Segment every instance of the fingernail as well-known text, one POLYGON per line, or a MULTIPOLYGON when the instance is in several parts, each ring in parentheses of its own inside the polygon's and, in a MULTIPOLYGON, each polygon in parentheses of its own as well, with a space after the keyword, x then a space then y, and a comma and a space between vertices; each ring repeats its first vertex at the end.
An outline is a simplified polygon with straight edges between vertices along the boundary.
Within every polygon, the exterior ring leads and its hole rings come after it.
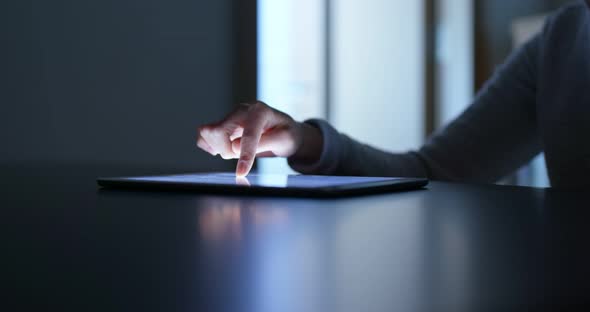
POLYGON ((247 161, 241 160, 239 160, 237 165, 236 174, 239 176, 246 176, 247 174, 248 168, 249 170, 247 161))

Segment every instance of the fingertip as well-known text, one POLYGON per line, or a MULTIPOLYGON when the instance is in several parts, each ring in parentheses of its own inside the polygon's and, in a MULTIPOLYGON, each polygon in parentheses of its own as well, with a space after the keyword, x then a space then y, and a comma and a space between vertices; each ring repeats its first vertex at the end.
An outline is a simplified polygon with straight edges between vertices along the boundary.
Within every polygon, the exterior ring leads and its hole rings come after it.
POLYGON ((251 165, 249 164, 247 160, 239 160, 237 165, 236 172, 236 176, 240 177, 244 177, 247 176, 250 170, 251 165))

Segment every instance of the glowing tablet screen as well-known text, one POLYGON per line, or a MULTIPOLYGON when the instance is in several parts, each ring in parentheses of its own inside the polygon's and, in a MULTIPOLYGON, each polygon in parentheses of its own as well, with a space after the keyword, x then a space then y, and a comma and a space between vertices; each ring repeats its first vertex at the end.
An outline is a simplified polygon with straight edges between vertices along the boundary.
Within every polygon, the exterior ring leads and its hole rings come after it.
POLYGON ((296 175, 251 174, 243 178, 238 178, 232 173, 215 173, 213 174, 185 174, 161 176, 131 177, 125 179, 133 181, 158 182, 173 183, 229 185, 253 186, 283 188, 311 188, 326 187, 375 182, 392 181, 399 180, 399 178, 371 177, 350 177, 328 176, 296 175))

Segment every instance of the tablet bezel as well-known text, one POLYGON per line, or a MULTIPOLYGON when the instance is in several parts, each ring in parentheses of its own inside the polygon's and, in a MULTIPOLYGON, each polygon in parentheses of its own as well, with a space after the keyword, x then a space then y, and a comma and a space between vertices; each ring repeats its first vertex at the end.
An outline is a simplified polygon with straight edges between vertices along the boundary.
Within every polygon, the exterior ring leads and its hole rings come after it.
MULTIPOLYGON (((277 196, 312 197, 341 197, 402 191, 424 188, 428 183, 428 179, 422 178, 405 178, 391 177, 391 180, 380 181, 358 182, 339 185, 327 186, 313 188, 261 186, 257 185, 249 186, 229 184, 214 184, 187 182, 165 181, 156 181, 144 180, 153 177, 162 177, 175 175, 179 174, 166 174, 164 175, 134 176, 122 177, 106 177, 97 179, 98 185, 104 188, 113 189, 153 190, 162 191, 174 191, 236 195, 277 196), (137 178, 142 178, 142 180, 137 180, 137 178)), ((201 175, 214 174, 212 173, 192 173, 201 175)))

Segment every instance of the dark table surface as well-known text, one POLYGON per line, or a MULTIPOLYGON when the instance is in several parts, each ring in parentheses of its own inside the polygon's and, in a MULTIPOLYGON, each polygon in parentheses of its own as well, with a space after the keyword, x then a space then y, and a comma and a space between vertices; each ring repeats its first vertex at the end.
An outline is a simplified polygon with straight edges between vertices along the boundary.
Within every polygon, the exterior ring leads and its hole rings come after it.
POLYGON ((567 306, 569 310, 584 310, 590 302, 590 263, 589 196, 583 192, 432 182, 427 190, 332 200, 211 196, 187 193, 140 192, 99 190, 95 183, 96 176, 153 172, 69 166, 3 166, 2 171, 0 204, 3 233, 2 264, 5 303, 18 304, 19 310, 33 307, 53 311, 461 311, 559 310, 567 306))

